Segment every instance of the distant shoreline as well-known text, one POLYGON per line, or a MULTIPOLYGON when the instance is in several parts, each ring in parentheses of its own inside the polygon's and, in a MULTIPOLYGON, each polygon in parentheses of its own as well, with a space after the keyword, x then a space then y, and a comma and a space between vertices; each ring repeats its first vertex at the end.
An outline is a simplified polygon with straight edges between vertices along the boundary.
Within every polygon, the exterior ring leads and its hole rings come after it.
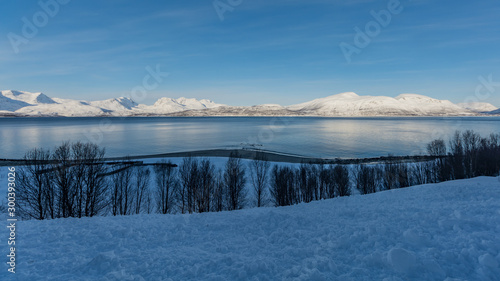
POLYGON ((351 115, 338 115, 334 116, 316 115, 242 115, 195 115, 181 114, 176 112, 162 115, 124 115, 126 116, 108 115, 82 116, 43 115, 28 115, 12 113, 0 113, 0 118, 62 118, 66 119, 77 118, 216 118, 220 117, 229 118, 247 117, 266 118, 320 118, 340 118, 338 119, 347 118, 466 118, 489 117, 500 117, 500 114, 491 114, 477 113, 474 115, 351 115))
MULTIPOLYGON (((173 158, 196 157, 222 157, 227 158, 233 153, 237 154, 239 158, 246 159, 254 159, 259 155, 271 162, 290 163, 337 164, 367 164, 386 163, 395 161, 400 162, 418 162, 431 161, 440 158, 439 156, 428 156, 424 155, 406 156, 385 156, 366 158, 318 158, 271 151, 255 149, 211 149, 209 150, 203 150, 179 152, 145 155, 114 157, 105 158, 106 162, 134 160, 140 160, 156 158, 173 158)), ((0 166, 11 166, 22 165, 23 160, 19 159, 0 159, 0 166)))

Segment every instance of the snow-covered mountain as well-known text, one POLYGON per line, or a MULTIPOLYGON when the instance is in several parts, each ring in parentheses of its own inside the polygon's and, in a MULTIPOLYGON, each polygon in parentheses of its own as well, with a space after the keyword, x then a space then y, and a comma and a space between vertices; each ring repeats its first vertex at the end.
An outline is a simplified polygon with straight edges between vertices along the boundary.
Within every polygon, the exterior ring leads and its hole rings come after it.
POLYGON ((284 107, 277 105, 266 105, 247 107, 230 107, 224 106, 213 109, 209 109, 201 111, 189 111, 179 112, 174 115, 191 116, 245 116, 249 115, 254 116, 338 116, 346 117, 351 116, 468 116, 477 115, 477 113, 454 104, 451 101, 434 99, 426 96, 414 94, 402 94, 394 98, 385 96, 360 96, 351 92, 347 92, 322 98, 299 104, 284 107))
POLYGON ((495 110, 487 112, 488 114, 495 115, 500 115, 500 109, 496 109, 498 110, 495 110))
POLYGON ((251 106, 231 106, 220 104, 204 99, 200 100, 184 98, 161 98, 152 105, 138 104, 129 98, 123 97, 99 101, 91 101, 51 98, 41 93, 35 93, 7 90, 0 93, 0 116, 65 116, 69 117, 82 116, 341 116, 345 117, 350 116, 470 116, 482 114, 500 114, 496 108, 490 104, 458 105, 446 100, 440 100, 418 94, 402 94, 394 98, 385 96, 360 96, 352 92, 343 93, 291 106, 283 106, 276 104, 267 104, 251 106))
POLYGON ((155 114, 159 115, 168 114, 189 110, 198 110, 214 108, 224 105, 221 104, 217 104, 212 101, 205 99, 199 100, 192 98, 190 99, 182 97, 177 99, 169 98, 162 98, 155 102, 155 104, 151 106, 141 105, 139 110, 144 114, 155 114))
POLYGON ((88 101, 54 98, 50 98, 41 93, 34 93, 9 90, 0 92, 0 115, 37 116, 64 116, 68 117, 85 116, 138 116, 163 115, 188 110, 197 110, 211 108, 215 108, 223 105, 204 99, 200 100, 183 98, 176 99, 166 98, 161 98, 153 106, 138 104, 129 98, 123 97, 98 101, 88 101))
POLYGON ((484 113, 485 112, 489 112, 494 111, 499 109, 499 108, 489 103, 481 102, 472 102, 468 103, 458 103, 457 105, 463 108, 476 112, 480 112, 484 113))
POLYGON ((454 115, 471 115, 471 112, 460 107, 448 101, 434 99, 426 96, 413 94, 401 94, 395 98, 383 96, 360 96, 352 92, 348 92, 319 99, 289 107, 289 109, 326 116, 387 116, 431 116, 454 115))

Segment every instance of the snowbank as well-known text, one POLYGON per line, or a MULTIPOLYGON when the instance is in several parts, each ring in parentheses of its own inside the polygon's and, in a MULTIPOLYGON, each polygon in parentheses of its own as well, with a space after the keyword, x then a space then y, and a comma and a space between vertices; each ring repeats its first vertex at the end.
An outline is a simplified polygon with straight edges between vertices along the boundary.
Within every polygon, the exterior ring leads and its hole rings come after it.
MULTIPOLYGON (((18 222, 18 251, 17 280, 267 280, 447 280, 496 280, 500 274, 500 182, 498 178, 481 177, 473 179, 418 186, 368 195, 339 198, 280 208, 259 208, 230 212, 187 215, 143 215, 123 217, 107 217, 18 222)), ((12 278, 5 263, 1 268, 0 279, 12 278)), ((0 236, 7 237, 7 229, 2 226, 0 236)), ((2 243, 2 253, 7 253, 6 243, 2 243)))

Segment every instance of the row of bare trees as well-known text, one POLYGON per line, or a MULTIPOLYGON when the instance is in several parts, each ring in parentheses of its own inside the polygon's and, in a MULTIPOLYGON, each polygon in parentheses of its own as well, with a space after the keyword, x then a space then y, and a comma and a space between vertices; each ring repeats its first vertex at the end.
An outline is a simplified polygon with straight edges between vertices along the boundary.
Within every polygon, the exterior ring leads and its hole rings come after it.
POLYGON ((25 154, 23 164, 18 170, 17 194, 21 215, 27 219, 48 219, 74 217, 90 217, 98 215, 126 215, 157 212, 163 214, 178 212, 183 213, 235 210, 243 208, 246 203, 246 170, 238 156, 233 153, 222 170, 217 170, 214 164, 208 159, 185 158, 179 167, 169 162, 162 161, 154 164, 152 169, 147 165, 141 165, 128 161, 110 163, 104 160, 105 150, 94 144, 78 142, 74 143, 65 142, 53 151, 35 148, 25 154))
POLYGON ((338 196, 349 196, 351 192, 349 170, 345 165, 328 165, 302 164, 297 168, 286 166, 274 166, 271 172, 270 181, 270 194, 275 206, 283 206, 296 204, 302 202, 312 202, 310 201, 332 198, 338 196))
POLYGON ((382 165, 358 165, 354 173, 356 186, 360 193, 365 194, 372 193, 378 191, 430 183, 436 183, 451 180, 469 178, 480 176, 497 176, 500 171, 500 134, 491 134, 487 137, 482 137, 477 133, 471 130, 462 132, 456 131, 447 143, 442 139, 437 139, 430 142, 427 146, 427 151, 429 155, 436 156, 436 160, 427 162, 413 163, 390 163, 382 165))
POLYGON ((37 219, 44 219, 62 217, 91 217, 99 214, 107 205, 106 197, 107 189, 106 174, 107 170, 103 161, 105 150, 94 144, 77 142, 73 144, 67 142, 56 148, 53 153, 43 149, 34 149, 26 153, 23 167, 18 174, 17 193, 21 210, 26 217, 37 219))
POLYGON ((500 169, 500 134, 491 134, 487 137, 483 137, 471 130, 463 132, 456 131, 452 137, 448 142, 448 146, 443 139, 438 139, 429 143, 427 147, 429 154, 442 157, 437 163, 436 168, 439 181, 469 178, 480 176, 492 176, 497 175, 500 169))
POLYGON ((226 163, 225 167, 221 170, 216 169, 215 165, 208 159, 199 159, 191 157, 185 157, 177 170, 171 163, 162 162, 155 166, 155 170, 156 188, 155 195, 157 206, 157 212, 164 214, 177 212, 184 213, 201 213, 205 212, 242 209, 246 203, 246 191, 245 186, 246 182, 245 169, 240 158, 235 154, 231 154, 226 163))
POLYGON ((363 194, 415 185, 480 176, 495 176, 500 170, 500 134, 493 134, 485 138, 472 131, 455 133, 448 143, 441 139, 430 142, 427 147, 428 153, 437 159, 433 161, 413 163, 396 162, 367 165, 351 165, 302 164, 298 167, 270 164, 260 152, 246 167, 236 153, 231 155, 222 169, 218 169, 209 159, 185 158, 179 167, 164 161, 153 164, 153 168, 125 161, 111 164, 104 159, 105 150, 94 144, 77 142, 73 143, 65 142, 52 152, 42 149, 34 149, 25 154, 23 167, 18 170, 17 192, 21 211, 26 218, 45 219, 72 217, 90 217, 98 215, 125 215, 145 213, 197 213, 240 209, 249 204, 246 183, 252 187, 254 203, 258 207, 269 205, 282 206, 350 195, 353 187, 363 194))

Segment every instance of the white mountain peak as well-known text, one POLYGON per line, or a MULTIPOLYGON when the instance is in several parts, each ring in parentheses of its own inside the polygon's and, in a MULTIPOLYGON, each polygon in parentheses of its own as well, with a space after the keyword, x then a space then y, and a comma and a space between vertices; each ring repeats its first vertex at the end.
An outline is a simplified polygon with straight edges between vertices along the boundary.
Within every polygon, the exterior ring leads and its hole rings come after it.
MULTIPOLYGON (((454 104, 446 100, 440 100, 417 94, 402 94, 394 98, 385 96, 360 96, 353 92, 347 92, 316 99, 308 102, 289 106, 282 106, 278 104, 265 104, 248 107, 242 106, 228 106, 216 103, 210 100, 181 97, 176 99, 165 97, 159 99, 152 105, 138 104, 129 98, 123 97, 91 102, 67 99, 51 98, 41 93, 34 93, 8 90, 0 93, 0 115, 41 116, 153 116, 171 115, 194 116, 308 116, 464 116, 477 115, 479 111, 454 104)), ((495 107, 483 105, 481 108, 492 109, 479 112, 493 111, 495 107)))
POLYGON ((22 91, 11 90, 7 90, 5 91, 1 91, 1 94, 5 97, 15 100, 27 103, 32 105, 41 104, 52 104, 56 103, 56 102, 44 94, 40 92, 34 93, 22 91))

